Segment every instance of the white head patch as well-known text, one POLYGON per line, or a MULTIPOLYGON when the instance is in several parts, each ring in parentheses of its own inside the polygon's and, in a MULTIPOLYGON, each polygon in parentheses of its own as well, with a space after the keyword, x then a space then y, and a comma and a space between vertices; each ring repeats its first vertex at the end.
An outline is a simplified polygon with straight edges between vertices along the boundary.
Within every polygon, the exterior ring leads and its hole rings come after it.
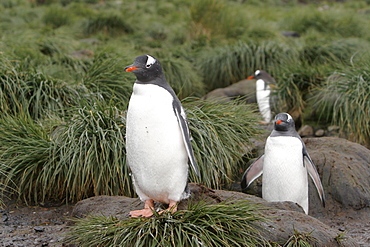
POLYGON ((149 67, 156 62, 156 59, 149 55, 147 55, 148 58, 146 63, 146 67, 149 67))
POLYGON ((260 70, 256 70, 255 72, 255 76, 257 76, 262 72, 260 70))
POLYGON ((291 115, 287 113, 286 112, 287 117, 287 121, 290 122, 292 119, 291 115))

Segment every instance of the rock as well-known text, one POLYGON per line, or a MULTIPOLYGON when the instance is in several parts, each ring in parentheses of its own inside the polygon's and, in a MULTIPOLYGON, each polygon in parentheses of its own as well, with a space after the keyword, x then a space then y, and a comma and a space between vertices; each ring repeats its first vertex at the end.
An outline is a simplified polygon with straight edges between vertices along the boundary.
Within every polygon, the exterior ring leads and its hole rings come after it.
MULTIPOLYGON (((268 219, 268 221, 257 223, 265 229, 262 233, 269 241, 285 241, 297 231, 301 233, 309 233, 319 242, 321 246, 341 246, 335 239, 340 233, 314 218, 303 213, 303 211, 297 204, 290 202, 267 202, 261 198, 254 196, 234 191, 212 190, 201 185, 197 184, 190 184, 189 188, 192 192, 192 201, 197 200, 205 201, 208 203, 217 203, 224 200, 232 198, 234 200, 246 200, 251 203, 258 204, 265 208, 262 212, 268 219)), ((73 211, 73 215, 78 215, 83 217, 89 214, 97 215, 114 216, 120 218, 121 215, 127 215, 130 210, 143 208, 143 204, 136 199, 116 196, 100 196, 86 199, 77 203, 73 211)), ((357 246, 351 238, 347 238, 340 243, 346 246, 357 246)), ((179 209, 186 207, 187 200, 180 202, 179 209)))
POLYGON ((340 128, 339 126, 328 126, 328 131, 331 132, 338 132, 340 128))
POLYGON ((37 232, 44 232, 45 230, 45 228, 41 226, 38 226, 34 227, 34 230, 37 232))
MULTIPOLYGON (((324 137, 320 138, 310 138, 304 139, 308 151, 312 159, 316 165, 321 178, 326 195, 328 209, 325 211, 338 211, 339 208, 359 210, 365 208, 370 208, 370 150, 361 145, 344 139, 332 137, 324 137)), ((317 201, 315 202, 310 200, 310 205, 316 205, 317 201)), ((310 211, 315 214, 315 211, 310 211)), ((314 197, 312 194, 310 198, 314 197)), ((315 206, 310 208, 315 208, 315 206)))
POLYGON ((7 214, 5 213, 3 213, 2 216, 2 222, 6 222, 9 218, 7 214))
POLYGON ((97 44, 101 42, 97 39, 93 38, 88 38, 86 39, 80 39, 79 41, 84 43, 93 44, 97 44))
POLYGON ((75 51, 71 53, 70 52, 70 56, 75 57, 73 58, 80 59, 91 58, 95 55, 94 54, 92 51, 85 49, 81 50, 75 51))
POLYGON ((321 129, 319 129, 315 131, 315 136, 317 137, 321 137, 325 135, 325 130, 321 129))
POLYGON ((282 31, 281 34, 286 37, 292 37, 296 38, 300 37, 300 34, 298 32, 292 31, 282 31))
POLYGON ((314 132, 313 127, 309 125, 305 125, 303 126, 298 130, 298 134, 303 137, 308 136, 313 136, 314 132))
POLYGON ((221 103, 223 102, 227 102, 239 97, 243 97, 243 99, 247 103, 257 103, 256 96, 256 82, 254 79, 252 80, 245 79, 224 88, 218 88, 210 92, 201 99, 214 100, 215 100, 221 103))

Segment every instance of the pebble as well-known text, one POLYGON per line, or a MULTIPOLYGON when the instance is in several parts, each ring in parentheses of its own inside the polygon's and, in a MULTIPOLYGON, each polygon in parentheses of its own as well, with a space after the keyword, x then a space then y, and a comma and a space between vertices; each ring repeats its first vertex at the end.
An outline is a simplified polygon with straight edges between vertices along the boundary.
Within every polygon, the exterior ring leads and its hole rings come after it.
POLYGON ((298 134, 301 136, 313 136, 314 132, 313 129, 313 127, 309 125, 305 125, 303 126, 299 129, 298 134))
POLYGON ((5 213, 3 213, 2 218, 2 222, 4 222, 8 221, 9 218, 7 214, 5 213))
POLYGON ((44 232, 45 230, 45 228, 40 226, 36 226, 35 228, 34 226, 34 230, 37 232, 44 232))
POLYGON ((316 129, 315 136, 320 137, 324 136, 325 134, 325 130, 321 129, 318 129, 317 131, 316 129))

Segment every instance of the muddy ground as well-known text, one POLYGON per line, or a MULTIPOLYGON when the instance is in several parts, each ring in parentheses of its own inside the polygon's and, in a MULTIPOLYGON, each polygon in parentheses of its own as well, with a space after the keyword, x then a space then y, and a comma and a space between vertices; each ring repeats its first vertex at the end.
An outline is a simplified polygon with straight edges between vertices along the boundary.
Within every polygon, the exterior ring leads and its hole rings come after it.
MULTIPOLYGON (((68 246, 72 247, 74 245, 66 245, 62 243, 68 232, 68 222, 74 205, 50 205, 28 206, 9 201, 8 200, 6 209, 1 210, 0 235, 0 242, 2 247, 13 246, 68 246)), ((319 219, 336 230, 342 231, 345 235, 353 238, 362 247, 370 247, 370 226, 369 217, 360 217, 353 218, 343 215, 338 215, 330 219, 319 219)))

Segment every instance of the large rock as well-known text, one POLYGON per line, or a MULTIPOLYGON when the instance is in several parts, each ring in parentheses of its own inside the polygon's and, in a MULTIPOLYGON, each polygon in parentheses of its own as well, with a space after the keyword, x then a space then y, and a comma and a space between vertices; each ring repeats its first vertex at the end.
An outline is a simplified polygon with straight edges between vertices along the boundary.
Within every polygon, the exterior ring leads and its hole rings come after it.
POLYGON ((221 103, 223 102, 227 102, 239 97, 243 97, 243 99, 247 103, 257 103, 256 96, 256 82, 253 78, 252 80, 245 79, 224 88, 218 88, 210 92, 202 98, 204 99, 217 101, 221 103))
MULTIPOLYGON (((269 240, 275 242, 284 242, 297 231, 304 234, 308 233, 320 243, 320 246, 341 246, 336 240, 340 233, 314 218, 303 213, 302 209, 294 203, 290 202, 277 202, 273 203, 267 202, 261 198, 254 196, 238 192, 216 190, 212 190, 198 184, 190 184, 190 189, 192 192, 192 200, 206 201, 208 203, 217 203, 227 199, 240 200, 246 200, 252 203, 258 204, 267 209, 260 212, 267 217, 268 221, 258 223, 267 231, 263 231, 263 235, 269 240)), ((87 215, 97 215, 114 216, 120 218, 127 218, 130 210, 142 209, 143 205, 138 199, 123 197, 116 197, 100 196, 83 200, 76 204, 72 214, 74 216, 83 217, 87 215)), ((347 238, 341 241, 342 246, 358 246, 351 238, 347 238)), ((179 204, 179 209, 187 208, 187 199, 179 204)))
MULTIPOLYGON (((326 195, 327 203, 326 214, 336 211, 351 210, 358 210, 370 207, 370 150, 361 145, 344 139, 331 137, 324 137, 320 138, 310 138, 304 139, 308 151, 312 159, 316 165, 321 178, 326 195)), ((310 201, 311 208, 310 213, 313 215, 322 215, 317 209, 318 199, 313 193, 316 193, 311 186, 310 201)))

